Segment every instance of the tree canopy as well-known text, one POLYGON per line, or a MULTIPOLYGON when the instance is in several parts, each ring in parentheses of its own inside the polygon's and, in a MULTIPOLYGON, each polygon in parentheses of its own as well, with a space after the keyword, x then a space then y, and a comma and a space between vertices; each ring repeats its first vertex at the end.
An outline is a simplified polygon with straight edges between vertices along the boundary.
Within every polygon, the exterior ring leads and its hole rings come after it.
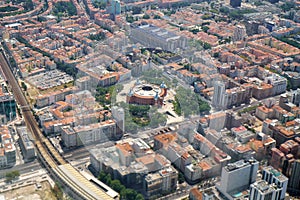
POLYGON ((10 182, 20 176, 20 172, 16 170, 14 171, 12 171, 5 174, 6 180, 6 182, 10 182))
POLYGON ((63 1, 61 1, 54 4, 53 12, 55 16, 61 17, 65 12, 68 16, 73 16, 77 14, 77 12, 76 8, 71 1, 69 2, 63 1))
POLYGON ((107 174, 103 171, 101 171, 98 177, 99 180, 103 182, 109 186, 114 190, 119 193, 120 193, 120 199, 133 200, 144 200, 144 199, 143 195, 132 189, 127 188, 118 180, 114 180, 112 179, 110 174, 107 174))
POLYGON ((165 125, 167 121, 167 119, 165 115, 161 113, 158 112, 157 107, 153 106, 146 105, 142 105, 128 104, 124 102, 120 102, 122 103, 119 103, 119 106, 123 108, 125 113, 125 132, 136 133, 140 127, 141 128, 148 126, 152 128, 156 128, 160 125, 165 125))
POLYGON ((208 103, 202 100, 201 100, 200 96, 196 94, 189 89, 186 89, 182 87, 180 87, 176 90, 175 101, 176 102, 173 102, 174 107, 174 111, 179 115, 183 114, 186 118, 187 117, 191 115, 197 115, 203 112, 207 112, 210 111, 210 107, 208 103))
POLYGON ((88 38, 92 40, 95 40, 100 41, 105 39, 106 37, 104 32, 102 32, 95 34, 91 34, 88 38))

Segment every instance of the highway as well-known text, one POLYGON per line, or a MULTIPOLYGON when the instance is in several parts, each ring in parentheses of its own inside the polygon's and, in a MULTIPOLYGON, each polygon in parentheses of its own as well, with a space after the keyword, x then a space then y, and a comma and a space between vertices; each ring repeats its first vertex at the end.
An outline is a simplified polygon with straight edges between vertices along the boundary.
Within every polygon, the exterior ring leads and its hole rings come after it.
POLYGON ((55 149, 47 138, 45 138, 38 126, 25 97, 17 81, 14 76, 6 58, 4 56, 1 50, 0 57, 0 63, 5 80, 7 81, 20 108, 27 127, 31 132, 35 140, 35 144, 38 154, 49 172, 54 177, 61 182, 64 186, 68 187, 68 188, 72 195, 82 199, 114 199, 91 183, 70 165, 67 162, 55 149))

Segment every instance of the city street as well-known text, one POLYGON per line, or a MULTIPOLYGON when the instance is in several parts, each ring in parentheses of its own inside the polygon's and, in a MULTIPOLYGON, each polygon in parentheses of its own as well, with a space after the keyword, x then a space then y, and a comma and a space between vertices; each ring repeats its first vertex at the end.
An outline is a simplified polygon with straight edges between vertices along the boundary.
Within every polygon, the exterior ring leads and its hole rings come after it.
POLYGON ((29 172, 35 171, 43 168, 38 161, 39 160, 35 160, 33 161, 28 163, 24 163, 19 165, 13 166, 15 167, 0 170, 0 178, 6 177, 5 176, 5 174, 12 171, 19 171, 21 175, 22 174, 25 174, 29 172))

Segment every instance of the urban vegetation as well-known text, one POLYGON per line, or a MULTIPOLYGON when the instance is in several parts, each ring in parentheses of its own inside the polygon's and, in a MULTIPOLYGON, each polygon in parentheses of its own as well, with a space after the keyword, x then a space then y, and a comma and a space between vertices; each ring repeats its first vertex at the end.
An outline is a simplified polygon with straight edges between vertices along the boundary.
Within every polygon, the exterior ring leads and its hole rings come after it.
MULTIPOLYGON (((45 0, 4 0, 0 9, 3 54, 10 65, 1 64, 1 72, 5 74, 1 79, 3 97, 0 108, 1 122, 9 121, 3 128, 3 134, 12 132, 10 138, 0 141, 0 149, 3 153, 1 166, 9 167, 20 164, 19 148, 4 148, 7 141, 13 146, 15 133, 11 126, 27 123, 29 130, 42 145, 36 146, 45 161, 56 166, 60 165, 60 147, 69 149, 71 155, 65 158, 68 162, 81 156, 75 147, 84 144, 97 144, 91 152, 91 171, 100 172, 98 179, 120 194, 120 200, 143 200, 143 193, 150 194, 152 189, 158 191, 148 199, 175 199, 185 197, 190 191, 190 199, 196 199, 191 189, 200 191, 204 197, 208 188, 208 194, 217 197, 228 196, 224 191, 234 191, 238 198, 249 198, 245 191, 258 193, 258 186, 265 177, 282 178, 290 195, 299 190, 299 157, 300 142, 296 136, 300 134, 299 127, 300 84, 299 77, 300 66, 299 6, 296 1, 257 0, 245 1, 204 1, 193 3, 186 1, 138 1, 114 4, 106 0, 79 1, 59 0, 55 1, 45 0), (142 81, 159 86, 164 82, 170 96, 164 97, 163 107, 116 102, 127 97, 125 93, 117 94, 132 83, 132 78, 138 75, 142 81), (71 77, 91 76, 91 79, 76 80, 76 84, 87 88, 98 83, 90 83, 104 73, 119 74, 117 79, 125 83, 112 85, 112 76, 104 76, 99 86, 87 93, 78 93, 74 90, 74 96, 85 94, 89 102, 92 94, 97 102, 96 106, 83 108, 90 115, 75 117, 68 112, 80 109, 70 99, 70 90, 62 90, 75 85, 71 77), (137 184, 125 185, 122 181, 141 172, 152 175, 136 177, 145 187, 137 184), (111 107, 116 106, 124 109, 124 121, 122 115, 111 117, 116 110, 111 107), (268 176, 259 176, 266 166, 273 166, 268 176), (117 171, 119 181, 112 178, 111 171, 117 171), (244 174, 237 182, 232 177, 237 174, 244 174), (95 117, 100 108, 103 112, 97 121, 95 117), (228 188, 221 191, 214 187, 217 181, 221 188, 228 188), (57 74, 51 70, 55 68, 66 73, 57 74), (225 163, 230 163, 225 171, 221 169, 225 163), (51 71, 49 77, 40 74, 51 71), (14 84, 14 75, 18 84, 14 84), (119 130, 124 124, 125 130, 119 130), (122 173, 125 167, 128 173, 122 173), (23 95, 28 100, 23 102, 23 95), (137 25, 154 25, 149 27, 137 25), (209 104, 214 106, 213 112, 209 104), (49 137, 50 143, 45 142, 49 137)), ((67 199, 65 192, 75 190, 74 179, 66 177, 65 184, 56 183, 52 189, 56 199, 67 199)), ((27 170, 20 167, 20 172, 15 170, 5 174, 5 181, 10 184, 13 192, 22 185, 23 179, 17 178, 27 170)), ((282 185, 268 181, 261 188, 268 188, 268 194, 285 196, 282 185)), ((35 149, 30 136, 26 141, 26 147, 35 149)), ((62 177, 69 176, 67 167, 57 175, 62 177)), ((24 160, 28 156, 27 149, 21 146, 24 160)), ((78 193, 86 188, 82 187, 78 193)))
POLYGON ((161 70, 157 70, 153 69, 143 72, 142 75, 141 80, 143 80, 150 84, 159 85, 164 82, 166 86, 171 88, 176 86, 178 82, 176 79, 173 79, 171 80, 167 78, 163 75, 163 71, 161 70))
POLYGON ((102 32, 95 34, 91 34, 89 37, 89 39, 94 40, 101 41, 105 39, 106 37, 104 32, 102 32))
POLYGON ((24 91, 27 91, 27 86, 24 82, 23 80, 21 83, 21 87, 22 87, 24 91))
POLYGON ((0 12, 10 12, 18 10, 18 8, 13 6, 7 5, 9 6, 1 7, 0 8, 0 12))
POLYGON ((205 113, 209 112, 211 108, 210 108, 209 104, 205 101, 201 100, 201 97, 192 92, 192 90, 183 88, 184 87, 178 87, 176 90, 175 101, 173 101, 174 111, 179 115, 184 115, 184 117, 187 117, 191 115, 198 115, 202 113, 205 113))
POLYGON ((243 113, 251 112, 255 111, 257 107, 261 106, 261 104, 259 105, 252 106, 242 109, 244 110, 239 111, 238 114, 241 115, 243 113))
POLYGON ((300 43, 292 38, 290 37, 281 37, 276 39, 280 40, 281 40, 281 41, 291 45, 295 47, 300 48, 300 43))
POLYGON ((165 115, 161 113, 160 114, 155 106, 141 105, 128 104, 124 102, 119 102, 118 106, 123 108, 125 113, 125 130, 126 132, 135 133, 139 130, 144 127, 156 128, 160 125, 165 125, 167 120, 165 115))
POLYGON ((143 195, 132 189, 127 188, 118 180, 114 180, 112 179, 110 174, 108 174, 103 171, 101 171, 98 177, 98 179, 109 186, 114 190, 120 194, 120 199, 127 200, 142 200, 144 199, 143 195))
POLYGON ((24 9, 25 12, 29 11, 34 9, 34 5, 32 1, 33 0, 10 0, 10 1, 14 6, 14 4, 17 5, 21 4, 24 9))
POLYGON ((99 0, 94 0, 96 1, 92 1, 93 6, 96 8, 105 9, 107 5, 107 3, 103 1, 99 0))
POLYGON ((53 193, 57 199, 63 199, 64 195, 62 187, 58 182, 55 182, 55 184, 53 188, 51 189, 53 193))
POLYGON ((75 67, 71 65, 57 61, 56 63, 57 67, 57 69, 58 69, 66 73, 74 78, 76 78, 77 72, 78 74, 78 69, 75 67))
POLYGON ((77 14, 76 8, 70 0, 70 2, 68 1, 62 1, 58 2, 54 4, 53 13, 54 15, 60 18, 60 17, 67 16, 73 16, 77 14))
POLYGON ((16 170, 9 172, 5 174, 6 182, 8 182, 8 183, 16 179, 20 176, 20 172, 16 170))
POLYGON ((107 106, 112 104, 116 102, 116 97, 117 93, 121 91, 123 88, 124 87, 120 84, 117 84, 112 86, 106 87, 104 87, 100 86, 96 87, 96 91, 95 96, 97 102, 99 102, 99 104, 103 106, 107 109, 108 109, 107 106))

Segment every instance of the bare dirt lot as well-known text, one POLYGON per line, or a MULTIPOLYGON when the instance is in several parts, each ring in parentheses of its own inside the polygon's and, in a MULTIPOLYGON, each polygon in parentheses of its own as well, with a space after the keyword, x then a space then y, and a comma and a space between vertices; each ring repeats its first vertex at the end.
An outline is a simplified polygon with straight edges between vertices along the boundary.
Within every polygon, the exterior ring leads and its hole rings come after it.
POLYGON ((42 187, 38 189, 35 184, 26 186, 8 191, 1 195, 4 195, 6 200, 56 200, 56 198, 52 192, 51 189, 49 182, 45 181, 40 183, 42 187))

